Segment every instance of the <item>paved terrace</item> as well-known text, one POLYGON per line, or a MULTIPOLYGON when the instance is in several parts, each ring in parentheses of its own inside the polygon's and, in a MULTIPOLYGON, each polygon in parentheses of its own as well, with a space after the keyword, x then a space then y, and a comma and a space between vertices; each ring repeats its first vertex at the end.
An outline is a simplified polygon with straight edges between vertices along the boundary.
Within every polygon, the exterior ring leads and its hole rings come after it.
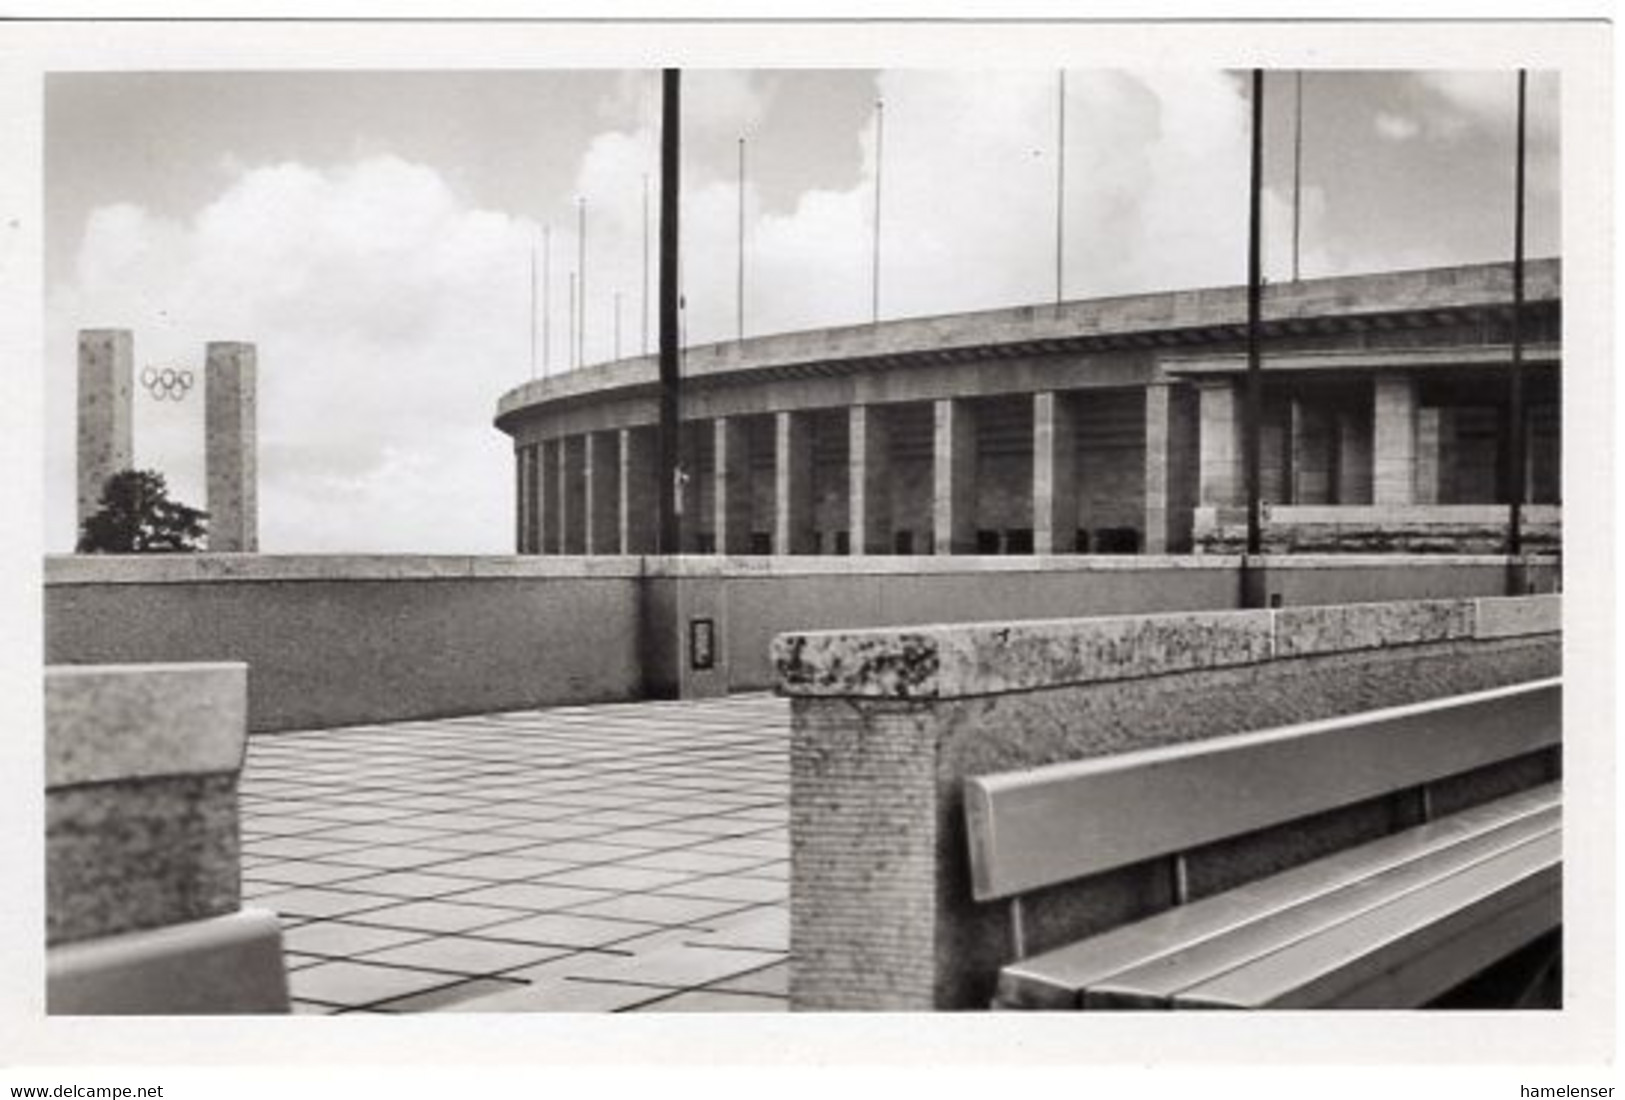
POLYGON ((599 705, 263 735, 252 737, 242 785, 244 900, 282 915, 294 1011, 315 1014, 450 1011, 781 1011, 787 1008, 788 712, 784 701, 758 694, 704 702, 599 705))

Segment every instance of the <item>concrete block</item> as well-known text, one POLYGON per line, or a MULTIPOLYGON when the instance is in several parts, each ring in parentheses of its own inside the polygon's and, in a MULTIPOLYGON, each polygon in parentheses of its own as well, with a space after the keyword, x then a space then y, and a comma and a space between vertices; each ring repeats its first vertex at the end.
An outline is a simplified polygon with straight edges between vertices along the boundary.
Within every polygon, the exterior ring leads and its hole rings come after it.
POLYGON ((46 681, 47 940, 57 944, 218 915, 238 908, 240 884, 236 785, 246 746, 246 667, 238 665, 47 669, 46 681))
POLYGON ((1277 658, 1301 657, 1312 654, 1417 645, 1473 637, 1473 602, 1468 600, 1423 600, 1382 603, 1285 608, 1274 612, 1274 653, 1277 658))
POLYGON ((794 696, 834 696, 905 699, 950 698, 1023 690, 1035 687, 1161 675, 1189 669, 1253 663, 1270 657, 1270 613, 1260 612, 1207 612, 1089 619, 790 634, 774 639, 774 658, 781 692, 794 696))
POLYGON ((150 777, 228 774, 241 769, 246 747, 246 666, 242 663, 48 667, 46 674, 46 789, 150 777))
POLYGON ((1560 633, 1562 629, 1562 596, 1553 594, 1497 598, 1481 598, 1474 601, 1474 636, 1481 639, 1515 637, 1560 633))

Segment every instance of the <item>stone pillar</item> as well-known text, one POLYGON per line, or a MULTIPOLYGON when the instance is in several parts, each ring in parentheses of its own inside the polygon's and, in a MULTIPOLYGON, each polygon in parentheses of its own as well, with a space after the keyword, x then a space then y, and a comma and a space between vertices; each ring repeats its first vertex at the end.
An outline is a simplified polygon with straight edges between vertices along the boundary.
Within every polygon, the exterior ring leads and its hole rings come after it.
POLYGON ((1435 505, 1441 501, 1441 422, 1440 409, 1436 406, 1419 408, 1417 414, 1417 464, 1415 484, 1415 499, 1418 504, 1435 505))
POLYGON ((1371 439, 1368 419, 1346 411, 1340 411, 1337 416, 1338 456, 1337 503, 1348 505, 1370 504, 1372 497, 1371 470, 1371 439))
POLYGON ((619 503, 620 545, 624 554, 652 554, 656 551, 658 518, 659 466, 656 432, 647 428, 620 429, 618 434, 620 454, 619 468, 620 482, 619 503))
POLYGON ((809 414, 781 411, 775 415, 775 517, 773 547, 776 554, 813 554, 817 552, 813 494, 813 441, 812 422, 809 414))
POLYGON ((532 446, 520 445, 515 448, 516 484, 515 517, 516 526, 515 553, 523 555, 534 552, 534 527, 535 514, 533 500, 535 479, 534 464, 534 450, 532 446))
POLYGON ((849 524, 851 554, 887 554, 892 551, 891 498, 891 436, 887 413, 878 406, 854 405, 848 410, 849 524))
POLYGON ((1415 378, 1405 375, 1380 375, 1375 379, 1373 392, 1372 467, 1372 500, 1376 505, 1406 505, 1414 502, 1417 448, 1417 390, 1415 378))
POLYGON ((1239 419, 1241 410, 1235 381, 1227 378, 1199 383, 1199 504, 1206 506, 1227 506, 1243 504, 1245 500, 1243 480, 1241 427, 1239 419))
POLYGON ((718 418, 714 423, 715 440, 713 468, 714 484, 714 525, 716 552, 720 554, 746 554, 750 551, 751 505, 751 460, 749 435, 746 423, 741 417, 718 418))
POLYGON ((1077 524, 1076 431, 1074 411, 1070 399, 1053 391, 1034 394, 1033 417, 1033 472, 1032 511, 1035 554, 1069 553, 1074 550, 1077 524))
POLYGON ((586 552, 593 554, 621 554, 621 531, 619 498, 621 486, 619 437, 617 432, 594 432, 586 435, 586 552))
POLYGON ((586 552, 586 444, 583 435, 561 438, 560 487, 562 552, 568 554, 581 554, 586 552))
POLYGON ((1290 406, 1291 494, 1289 503, 1319 505, 1330 503, 1332 498, 1332 431, 1330 418, 1323 411, 1298 398, 1293 398, 1290 406))
POLYGON ((558 439, 541 441, 537 446, 538 460, 536 493, 539 509, 537 552, 548 554, 562 553, 561 468, 561 444, 558 439))
POLYGON ((256 393, 257 373, 255 345, 247 343, 211 342, 206 348, 205 417, 207 508, 209 513, 208 546, 211 552, 256 552, 258 548, 257 530, 256 393))
POLYGON ((98 511, 105 482, 114 474, 133 466, 132 402, 133 340, 128 329, 81 330, 78 335, 77 456, 77 521, 81 528, 85 519, 98 511))
POLYGON ((936 554, 973 553, 976 548, 975 482, 977 455, 976 421, 973 409, 965 399, 938 399, 934 404, 934 432, 933 523, 936 554))
POLYGON ((1172 520, 1170 512, 1175 497, 1171 464, 1174 452, 1171 389, 1168 383, 1156 382, 1146 387, 1144 417, 1144 517, 1142 523, 1144 534, 1142 549, 1146 554, 1164 554, 1170 551, 1172 520))

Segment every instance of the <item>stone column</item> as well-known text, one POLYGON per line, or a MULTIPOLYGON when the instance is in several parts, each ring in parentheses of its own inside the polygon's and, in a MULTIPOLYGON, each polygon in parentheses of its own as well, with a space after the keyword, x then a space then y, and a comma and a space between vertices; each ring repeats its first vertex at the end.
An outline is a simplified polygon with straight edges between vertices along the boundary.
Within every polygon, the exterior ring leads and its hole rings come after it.
POLYGON ((715 440, 713 468, 714 484, 714 527, 716 551, 720 554, 746 554, 750 551, 751 503, 751 461, 749 437, 746 423, 741 417, 718 418, 714 423, 715 440))
POLYGON ((117 329, 81 330, 78 335, 77 452, 77 521, 81 528, 85 519, 99 510, 103 487, 110 476, 133 466, 132 404, 133 342, 130 331, 117 329))
POLYGON ((257 373, 255 345, 247 343, 211 342, 206 348, 205 409, 206 470, 209 550, 213 552, 257 552, 257 530, 256 393, 257 373))
POLYGON ((1290 408, 1290 437, 1291 459, 1290 504, 1326 505, 1332 499, 1331 423, 1324 410, 1316 408, 1300 398, 1292 398, 1290 408))
POLYGON ((977 454, 976 423, 973 409, 966 400, 948 398, 934 401, 934 430, 933 523, 936 554, 972 553, 976 550, 975 481, 977 454))
POLYGON ((568 554, 583 554, 586 550, 586 477, 585 466, 586 452, 585 437, 577 435, 561 438, 560 488, 562 552, 568 554))
POLYGON ((891 537, 891 439, 887 414, 878 406, 854 405, 848 410, 849 526, 850 551, 854 554, 886 554, 892 552, 891 537))
POLYGON ((1372 469, 1372 500, 1376 505, 1406 505, 1414 503, 1417 449, 1417 389, 1414 377, 1406 375, 1380 375, 1375 379, 1373 392, 1372 469))
POLYGON ((1436 505, 1440 500, 1441 465, 1441 417, 1439 407, 1424 407, 1417 410, 1417 464, 1415 484, 1415 498, 1417 504, 1436 505))
POLYGON ((620 542, 623 554, 651 554, 655 552, 657 539, 659 477, 656 433, 649 428, 629 428, 618 431, 620 458, 619 464, 620 484, 619 502, 620 542))
POLYGON ((1341 410, 1337 415, 1338 454, 1337 503, 1345 505, 1370 504, 1372 497, 1371 470, 1371 442, 1368 419, 1341 410))
POLYGON ((547 554, 562 553, 561 468, 561 444, 558 439, 541 441, 537 446, 538 457, 536 494, 539 507, 537 552, 547 554))
POLYGON ((1143 553, 1162 554, 1169 552, 1173 527, 1172 508, 1175 502, 1174 472, 1171 468, 1175 445, 1171 386, 1163 381, 1149 384, 1145 392, 1144 427, 1144 480, 1143 553))
POLYGON ((1069 553, 1074 550, 1077 524, 1076 431, 1074 411, 1070 399, 1053 391, 1034 394, 1033 419, 1033 471, 1032 510, 1035 554, 1069 553))
POLYGON ((775 554, 813 554, 817 552, 813 503, 813 443, 812 422, 809 414, 781 411, 775 415, 775 518, 773 546, 775 554))
POLYGON ((1227 378, 1199 383, 1199 504, 1206 506, 1229 506, 1244 503, 1241 430, 1239 421, 1240 409, 1235 381, 1227 378))
POLYGON ((515 553, 523 555, 530 552, 532 544, 530 539, 531 515, 529 500, 531 489, 531 447, 521 445, 515 447, 515 484, 516 488, 515 509, 515 553))
POLYGON ((593 554, 621 554, 620 492, 621 488, 619 433, 600 431, 586 435, 586 552, 593 554))

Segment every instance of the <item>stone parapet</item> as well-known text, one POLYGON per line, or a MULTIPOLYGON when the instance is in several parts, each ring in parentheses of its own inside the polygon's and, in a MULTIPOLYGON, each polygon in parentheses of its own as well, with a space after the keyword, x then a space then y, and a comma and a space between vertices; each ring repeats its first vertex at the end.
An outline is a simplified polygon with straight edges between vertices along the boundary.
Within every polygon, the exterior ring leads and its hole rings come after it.
MULTIPOLYGON (((969 776, 1120 753, 1390 707, 1553 676, 1562 668, 1559 596, 1441 600, 786 635, 774 643, 780 690, 792 701, 792 1004, 799 1010, 985 1008, 999 966, 1008 959, 1008 910, 971 902, 961 791, 969 776)), ((1392 830, 1414 819, 1415 805, 1389 798, 1190 856, 1191 888, 1209 893, 1392 830)), ((1035 952, 1155 911, 1172 903, 1165 869, 1135 866, 1026 897, 1028 949, 1035 952)), ((1459 807, 1552 777, 1556 762, 1549 754, 1443 783, 1439 798, 1459 807)))
POLYGON ((246 749, 246 667, 242 664, 54 667, 46 673, 47 892, 48 941, 53 944, 235 912, 239 903, 236 783, 246 749))
POLYGON ((46 671, 46 826, 47 1002, 50 1012, 77 1014, 153 1014, 287 1011, 288 1003, 279 928, 273 914, 242 910, 237 788, 247 743, 247 668, 242 664, 50 667, 46 671))

